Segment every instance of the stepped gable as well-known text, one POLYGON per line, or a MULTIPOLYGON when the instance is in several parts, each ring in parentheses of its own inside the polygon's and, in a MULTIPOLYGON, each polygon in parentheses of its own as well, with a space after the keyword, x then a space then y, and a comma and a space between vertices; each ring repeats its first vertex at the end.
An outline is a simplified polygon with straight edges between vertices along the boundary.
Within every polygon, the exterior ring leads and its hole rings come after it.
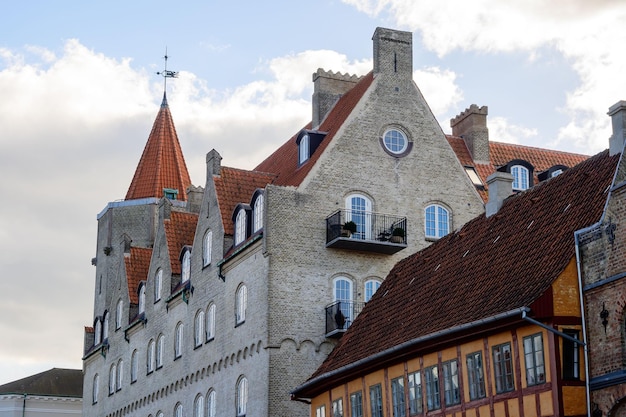
MULTIPOLYGON (((329 377, 338 378, 346 366, 356 364, 364 366, 375 356, 376 362, 400 360, 400 353, 397 349, 426 336, 435 337, 438 332, 481 320, 524 307, 532 307, 575 256, 574 231, 589 226, 600 219, 619 156, 609 156, 608 151, 604 151, 547 182, 542 183, 527 191, 507 198, 498 213, 488 218, 482 215, 472 220, 459 230, 444 237, 425 249, 397 263, 374 296, 344 335, 337 346, 309 381, 318 385, 329 377)), ((419 351, 419 347, 412 346, 413 352, 419 351)))
POLYGON ((165 93, 160 108, 126 196, 124 200, 130 200, 153 197, 158 198, 163 197, 165 188, 178 190, 178 200, 186 201, 186 189, 191 185, 191 181, 177 135, 173 120, 167 102, 165 93))
POLYGON ((214 176, 214 180, 219 208, 224 227, 225 234, 234 235, 234 227, 231 220, 236 205, 240 203, 249 203, 255 190, 259 188, 265 188, 266 185, 274 182, 276 175, 264 172, 252 171, 226 167, 221 167, 219 176, 214 176))
POLYGON ((194 213, 172 211, 169 219, 164 220, 165 233, 169 254, 172 274, 181 274, 180 252, 184 246, 192 246, 198 219, 198 215, 194 213))
POLYGON ((83 375, 82 370, 55 368, 5 384, 0 386, 0 394, 23 394, 82 398, 83 388, 83 375))
MULTIPOLYGON (((298 147, 296 143, 296 139, 298 132, 255 168, 256 171, 271 172, 276 174, 275 184, 285 186, 298 186, 305 178, 340 128, 346 120, 373 81, 373 71, 361 78, 357 84, 340 98, 326 117, 317 130, 328 133, 317 149, 303 165, 298 168, 298 147)), ((303 129, 310 129, 312 124, 308 123, 303 129)))
POLYGON ((125 263, 129 296, 130 302, 137 305, 139 302, 138 291, 139 285, 141 281, 147 280, 152 253, 152 248, 145 248, 131 247, 130 252, 124 259, 125 263))

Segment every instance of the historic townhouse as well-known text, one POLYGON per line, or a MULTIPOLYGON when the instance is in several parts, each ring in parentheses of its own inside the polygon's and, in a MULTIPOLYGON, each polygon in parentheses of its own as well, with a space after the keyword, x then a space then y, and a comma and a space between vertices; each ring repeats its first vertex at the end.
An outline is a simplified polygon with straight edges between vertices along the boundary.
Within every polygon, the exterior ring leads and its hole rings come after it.
POLYGON ((521 191, 580 162, 585 156, 489 142, 485 107, 472 106, 452 121, 453 135, 446 137, 412 79, 412 33, 378 28, 373 35, 374 69, 362 77, 319 70, 313 74, 312 120, 252 171, 222 166, 220 153, 212 149, 206 156, 207 173, 204 187, 192 187, 165 96, 125 200, 108 204, 98 217, 94 316, 85 333, 84 374, 84 416, 140 415, 145 416, 306 416, 309 406, 290 400, 290 390, 313 373, 337 343, 398 261, 445 236, 484 211, 488 175, 498 170, 515 176, 514 188, 521 191))

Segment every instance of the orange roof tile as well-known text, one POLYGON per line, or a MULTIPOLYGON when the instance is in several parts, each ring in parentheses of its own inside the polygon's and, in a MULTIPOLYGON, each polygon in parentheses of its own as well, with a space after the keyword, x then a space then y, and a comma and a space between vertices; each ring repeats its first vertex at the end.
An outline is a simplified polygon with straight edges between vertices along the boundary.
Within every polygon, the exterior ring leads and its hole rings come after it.
POLYGON ((181 274, 181 263, 179 258, 182 248, 187 245, 192 246, 198 219, 198 215, 194 213, 171 211, 170 218, 165 220, 165 233, 170 259, 172 274, 181 274))
POLYGON ((152 249, 148 248, 130 247, 130 256, 125 257, 125 261, 128 289, 130 302, 134 304, 138 304, 138 289, 141 281, 147 280, 151 257, 152 255, 152 249))
POLYGON ((189 175, 166 98, 164 93, 163 101, 133 178, 125 198, 129 200, 153 197, 160 198, 164 196, 163 189, 166 188, 178 190, 178 199, 186 202, 186 189, 192 184, 189 175))

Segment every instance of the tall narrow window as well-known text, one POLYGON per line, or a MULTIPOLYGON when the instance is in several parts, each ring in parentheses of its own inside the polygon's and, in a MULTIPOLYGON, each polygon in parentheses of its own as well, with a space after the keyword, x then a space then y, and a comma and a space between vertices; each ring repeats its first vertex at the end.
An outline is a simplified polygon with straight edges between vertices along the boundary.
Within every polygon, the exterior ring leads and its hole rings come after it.
POLYGON ((145 284, 141 284, 139 290, 139 314, 144 314, 145 312, 145 306, 146 288, 145 284))
POLYGON ((426 238, 433 238, 437 239, 449 234, 449 211, 442 206, 437 204, 432 204, 425 208, 425 234, 426 238))
POLYGON ((343 408, 343 400, 342 398, 338 398, 332 402, 332 417, 344 417, 343 408))
POLYGON ((352 281, 344 277, 334 278, 334 301, 339 302, 339 309, 344 316, 345 322, 343 329, 347 329, 351 324, 354 319, 353 308, 353 292, 352 281))
POLYGON ((299 164, 302 164, 309 159, 310 154, 309 148, 310 150, 309 135, 305 134, 301 139, 299 143, 298 149, 299 151, 299 164))
POLYGON ((108 340, 109 330, 109 313, 107 310, 104 314, 102 336, 103 341, 107 342, 106 341, 108 340))
POLYGON ((155 275, 154 290, 154 300, 155 302, 160 300, 161 298, 162 290, 161 292, 162 287, 163 273, 162 269, 159 269, 155 275))
POLYGON ((424 377, 426 388, 426 399, 427 407, 428 411, 438 409, 441 407, 439 391, 439 384, 438 369, 437 365, 426 368, 424 371, 424 377))
POLYGON ((512 189, 521 191, 529 188, 529 169, 521 165, 515 165, 511 167, 511 172, 513 179, 512 189))
POLYGON ((189 281, 190 277, 190 251, 186 250, 183 256, 182 262, 181 275, 181 282, 185 282, 189 281))
POLYGON ((182 355, 184 330, 183 323, 179 322, 176 327, 175 330, 175 340, 174 347, 175 359, 181 357, 182 355))
POLYGON ((183 408, 182 404, 178 403, 175 407, 175 411, 174 416, 177 417, 183 417, 183 408))
POLYGON ((381 385, 379 384, 370 387, 370 401, 371 417, 383 417, 382 389, 381 385))
POLYGON ((215 338, 215 321, 216 307, 214 303, 211 303, 207 309, 206 320, 206 341, 209 341, 215 338))
POLYGON ((466 356, 469 390, 470 400, 474 400, 486 397, 483 365, 482 356, 482 352, 474 352, 466 356))
POLYGON ((94 331, 94 346, 96 346, 100 344, 102 339, 102 326, 101 322, 99 318, 95 318, 94 331))
POLYGON ((204 311, 199 310, 196 315, 195 319, 194 332, 194 347, 200 347, 204 341, 205 337, 205 333, 204 326, 205 322, 204 311))
POLYGON ((115 363, 111 365, 109 375, 109 395, 111 395, 115 393, 116 381, 116 365, 115 363))
POLYGON ((527 385, 530 386, 545 383, 546 379, 545 374, 545 370, 543 350, 542 334, 538 333, 524 338, 523 340, 527 385))
POLYGON ((444 381, 444 396, 445 404, 448 406, 460 403, 460 396, 458 376, 458 365, 457 360, 452 360, 443 363, 442 366, 444 381))
POLYGON ((422 390, 421 373, 419 371, 408 374, 409 403, 409 407, 410 415, 421 414, 423 411, 422 390))
POLYGON ((405 404, 404 379, 402 376, 398 378, 392 379, 391 384, 392 395, 393 417, 406 417, 405 404))
POLYGON ((131 360, 131 383, 133 383, 137 381, 138 373, 138 354, 137 350, 132 351, 131 360))
POLYGON ((514 390, 513 368, 510 343, 504 343, 504 344, 493 346, 493 355, 494 373, 496 389, 496 393, 500 393, 514 390))
POLYGON ((241 209, 237 213, 235 221, 235 245, 242 243, 246 238, 246 226, 247 218, 245 210, 241 209))
POLYGON ((245 285, 241 285, 237 291, 236 298, 236 325, 240 324, 244 322, 246 317, 247 301, 247 289, 245 285))
POLYGON ((116 377, 116 390, 118 391, 122 389, 123 377, 123 361, 121 358, 118 362, 117 366, 116 377))
POLYGON ((381 284, 379 281, 375 280, 368 280, 365 284, 365 290, 364 301, 367 302, 371 299, 375 292, 377 291, 381 284))
POLYGON ((92 392, 92 403, 95 404, 98 402, 99 392, 99 376, 97 373, 94 377, 93 381, 92 392))
POLYGON ((248 396, 248 380, 244 377, 240 377, 240 378, 237 384, 236 396, 237 402, 237 417, 241 417, 246 415, 248 396))
POLYGON ((147 373, 149 374, 153 372, 155 368, 155 344, 154 340, 150 340, 148 346, 146 359, 147 357, 147 373))
POLYGON ((350 402, 351 412, 350 417, 363 417, 362 391, 357 391, 359 392, 352 393, 350 396, 350 402))
POLYGON ((206 266, 210 264, 211 263, 212 249, 212 231, 208 230, 205 235, 204 237, 203 244, 203 265, 206 266))
POLYGON ((161 334, 157 339, 156 348, 156 369, 160 369, 163 365, 164 343, 164 335, 161 334))
POLYGON ((198 394, 194 402, 194 417, 204 417, 204 397, 200 394, 198 394))
POLYGON ((316 417, 326 417, 325 409, 325 405, 322 405, 316 408, 316 417))
MULTIPOLYGON (((574 380, 580 379, 580 373, 579 344, 565 338, 563 338, 563 379, 574 380)), ((579 332, 575 330, 564 330, 565 334, 575 339, 579 339, 579 332)))
POLYGON ((253 212, 253 232, 260 230, 263 226, 263 212, 264 196, 263 194, 259 194, 256 199, 254 203, 253 212))
POLYGON ((206 410, 207 408, 207 417, 216 417, 216 394, 215 390, 211 389, 207 395, 207 402, 206 400, 207 405, 206 410))
POLYGON ((353 221, 357 227, 356 233, 352 234, 352 238, 361 239, 371 239, 372 231, 372 202, 365 196, 358 194, 352 194, 346 198, 346 221, 353 221))
POLYGON ((123 305, 123 301, 120 299, 117 304, 116 307, 116 322, 115 320, 116 326, 116 330, 121 328, 122 324, 123 305))

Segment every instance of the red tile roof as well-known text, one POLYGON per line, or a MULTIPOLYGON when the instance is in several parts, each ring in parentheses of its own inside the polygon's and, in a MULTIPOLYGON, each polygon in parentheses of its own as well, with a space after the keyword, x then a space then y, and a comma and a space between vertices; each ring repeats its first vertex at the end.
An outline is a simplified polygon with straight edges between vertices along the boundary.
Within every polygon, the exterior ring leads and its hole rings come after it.
POLYGON ((276 178, 276 174, 269 174, 264 172, 243 170, 234 168, 222 167, 220 170, 220 175, 214 177, 217 198, 221 216, 224 224, 225 233, 231 235, 234 233, 231 218, 236 205, 240 203, 249 203, 256 188, 265 188, 266 185, 274 182, 276 178))
POLYGON ((130 302, 134 304, 138 304, 138 290, 140 282, 147 280, 151 257, 152 255, 152 249, 148 248, 130 247, 130 255, 124 258, 126 270, 129 296, 130 302))
MULTIPOLYGON (((425 249, 399 262, 326 360, 315 373, 315 383, 328 380, 330 371, 333 378, 337 378, 342 368, 377 355, 377 360, 389 350, 421 337, 524 307, 530 307, 549 287, 574 257, 574 231, 592 224, 600 218, 619 156, 609 157, 606 151, 589 159, 560 175, 507 199, 498 213, 488 218, 482 215, 469 222, 458 231, 446 236, 425 249)), ((296 394, 311 393, 316 389, 309 381, 308 392, 301 391, 296 394)))
POLYGON ((534 166, 534 185, 539 183, 537 175, 542 172, 556 165, 564 165, 570 168, 587 159, 587 155, 578 154, 546 149, 513 144, 489 141, 489 148, 490 164, 479 164, 474 162, 468 149, 463 139, 455 136, 446 135, 447 139, 457 156, 460 162, 464 166, 474 167, 486 188, 478 191, 485 202, 488 200, 487 185, 486 180, 488 176, 495 172, 497 168, 507 164, 513 160, 518 159, 525 160, 534 166))
POLYGON ((129 200, 153 197, 160 198, 164 196, 163 189, 166 188, 178 190, 178 199, 186 202, 186 189, 190 186, 191 182, 166 98, 164 94, 163 101, 133 178, 125 198, 129 200))
POLYGON ((165 229, 165 233, 170 259, 172 274, 181 274, 180 252, 184 246, 192 246, 198 219, 198 215, 194 213, 172 211, 170 215, 170 219, 165 219, 164 223, 165 229))

